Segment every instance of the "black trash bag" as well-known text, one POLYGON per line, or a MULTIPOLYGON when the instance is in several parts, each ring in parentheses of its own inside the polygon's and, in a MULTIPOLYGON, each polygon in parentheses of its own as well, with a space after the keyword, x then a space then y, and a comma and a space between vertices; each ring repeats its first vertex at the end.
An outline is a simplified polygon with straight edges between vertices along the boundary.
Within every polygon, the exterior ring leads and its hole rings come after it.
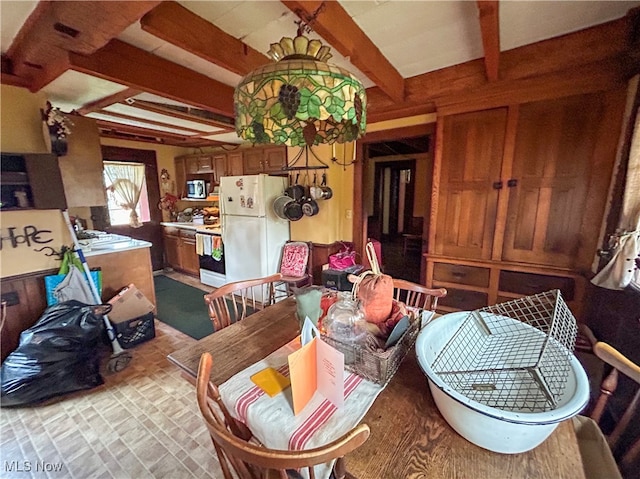
POLYGON ((35 404, 51 398, 75 391, 93 388, 105 383, 99 371, 100 363, 99 343, 105 329, 103 316, 111 310, 111 305, 88 305, 75 300, 71 300, 48 307, 35 325, 21 333, 18 347, 5 360, 1 367, 0 383, 1 381, 0 403, 3 407, 35 404))

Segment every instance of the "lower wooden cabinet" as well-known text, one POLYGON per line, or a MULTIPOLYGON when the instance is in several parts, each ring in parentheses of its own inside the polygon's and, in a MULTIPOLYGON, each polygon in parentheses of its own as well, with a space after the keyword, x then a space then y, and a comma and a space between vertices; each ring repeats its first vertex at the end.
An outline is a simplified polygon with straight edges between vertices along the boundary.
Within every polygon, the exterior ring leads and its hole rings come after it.
POLYGON ((587 279, 580 274, 557 268, 540 267, 506 262, 460 260, 454 258, 425 254, 427 269, 426 267, 427 287, 445 287, 449 294, 438 302, 439 310, 446 312, 465 310, 472 310, 522 297, 556 289, 560 290, 562 297, 578 320, 581 316, 584 306, 587 279))
POLYGON ((199 276, 199 258, 196 252, 195 231, 171 227, 164 227, 163 235, 165 247, 165 261, 166 265, 185 273, 195 276, 199 276))

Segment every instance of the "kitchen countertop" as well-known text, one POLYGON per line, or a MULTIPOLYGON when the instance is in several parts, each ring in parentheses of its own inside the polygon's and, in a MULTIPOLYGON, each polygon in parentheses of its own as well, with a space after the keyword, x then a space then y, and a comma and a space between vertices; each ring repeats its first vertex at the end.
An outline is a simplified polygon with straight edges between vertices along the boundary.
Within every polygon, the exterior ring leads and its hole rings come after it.
POLYGON ((78 240, 81 246, 85 257, 90 257, 105 254, 126 251, 143 248, 149 248, 153 245, 149 242, 118 235, 118 240, 111 242, 105 242, 98 244, 93 244, 85 249, 83 246, 83 240, 78 240))
POLYGON ((218 226, 199 224, 194 223, 190 222, 161 222, 161 225, 164 226, 175 227, 185 229, 194 230, 199 233, 211 234, 216 235, 221 235, 221 228, 218 226))

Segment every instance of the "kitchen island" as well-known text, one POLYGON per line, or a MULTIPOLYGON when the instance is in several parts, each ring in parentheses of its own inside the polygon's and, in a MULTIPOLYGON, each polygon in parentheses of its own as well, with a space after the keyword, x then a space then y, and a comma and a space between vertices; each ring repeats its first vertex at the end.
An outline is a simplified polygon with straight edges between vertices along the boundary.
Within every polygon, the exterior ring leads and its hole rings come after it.
MULTIPOLYGON (((120 236, 114 241, 106 241, 90 246, 86 242, 83 249, 89 268, 102 268, 102 301, 106 302, 124 287, 133 283, 155 306, 156 302, 150 252, 151 243, 120 236)), ((3 326, 0 349, 2 360, 18 346, 20 333, 35 324, 47 307, 47 301, 44 280, 45 276, 57 274, 58 268, 36 271, 2 278, 2 293, 11 300, 8 306, 6 320, 3 326)))
POLYGON ((127 239, 110 243, 106 242, 98 246, 92 245, 91 250, 83 252, 90 268, 102 268, 102 298, 105 302, 116 294, 124 287, 132 283, 155 305, 156 301, 150 251, 151 243, 145 241, 119 236, 127 239))

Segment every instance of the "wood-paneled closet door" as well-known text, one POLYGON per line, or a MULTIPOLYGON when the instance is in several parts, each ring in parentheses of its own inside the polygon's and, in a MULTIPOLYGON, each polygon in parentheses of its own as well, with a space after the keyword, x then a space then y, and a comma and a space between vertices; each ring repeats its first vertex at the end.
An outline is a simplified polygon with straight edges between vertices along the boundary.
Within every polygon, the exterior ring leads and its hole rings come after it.
POLYGON ((610 159, 614 153, 617 140, 615 132, 620 120, 620 107, 605 94, 597 93, 520 105, 511 178, 508 186, 509 202, 501 260, 570 268, 587 267, 592 258, 580 251, 594 251, 593 243, 597 240, 612 164, 610 159))
POLYGON ((442 157, 441 166, 437 221, 434 253, 442 255, 473 259, 491 259, 499 191, 494 184, 500 180, 507 116, 507 108, 495 109, 449 116, 443 119, 442 157))

